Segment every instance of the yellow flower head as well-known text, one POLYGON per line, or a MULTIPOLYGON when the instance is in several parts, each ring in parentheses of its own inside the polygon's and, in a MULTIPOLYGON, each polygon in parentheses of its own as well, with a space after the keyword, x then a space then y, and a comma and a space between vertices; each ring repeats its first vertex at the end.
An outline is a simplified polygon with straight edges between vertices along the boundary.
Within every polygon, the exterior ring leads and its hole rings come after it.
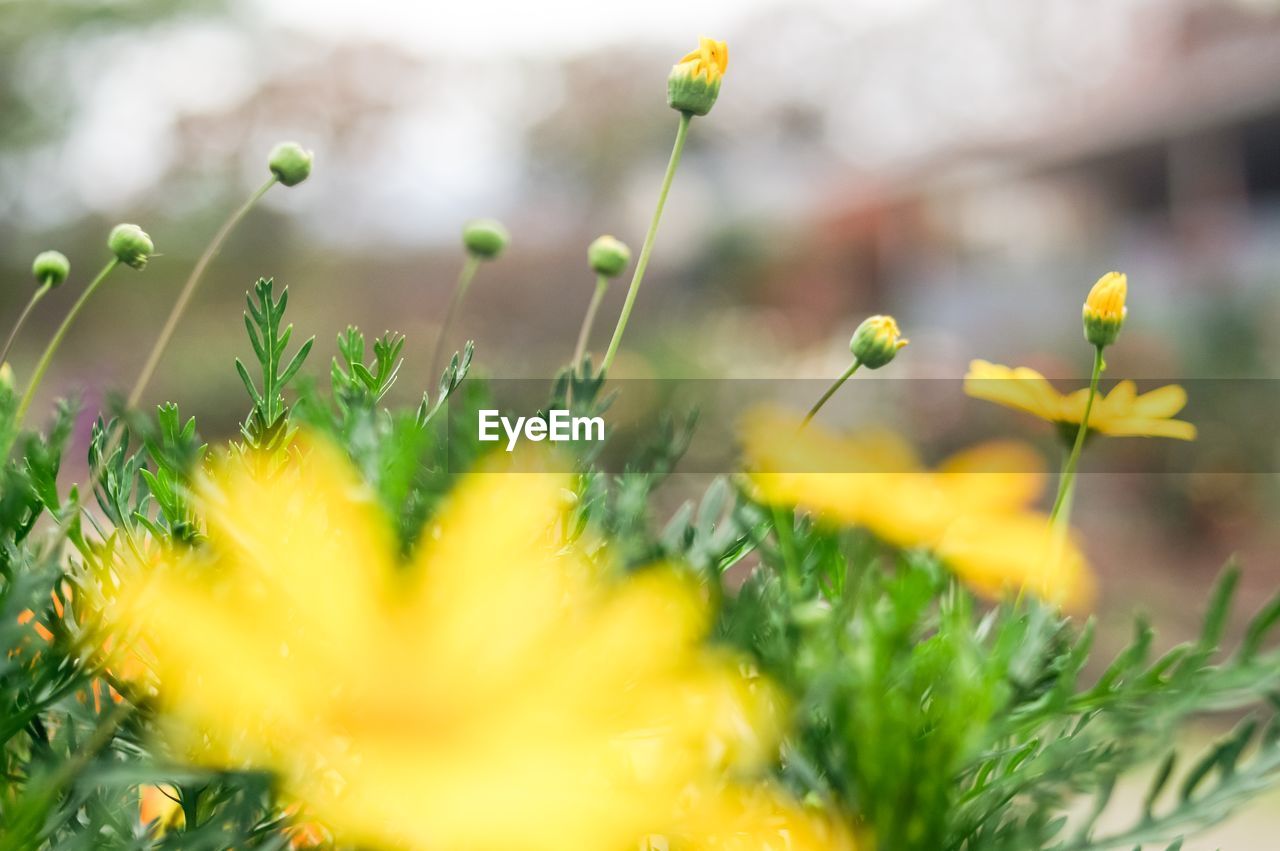
POLYGON ((898 324, 892 316, 884 315, 875 315, 865 320, 859 325, 850 341, 850 350, 861 365, 871 369, 877 369, 892 361, 900 349, 908 345, 909 341, 902 337, 898 324))
POLYGON ((760 851, 764 849, 786 849, 790 851, 855 851, 859 846, 835 814, 818 807, 806 806, 772 784, 760 783, 755 785, 731 785, 720 790, 691 793, 687 805, 673 828, 660 837, 652 837, 641 848, 667 847, 672 851, 760 851))
POLYGON ((703 647, 708 616, 700 591, 672 569, 656 568, 621 578, 590 562, 560 534, 569 477, 540 472, 483 472, 462 480, 432 522, 408 564, 402 564, 386 519, 348 462, 327 446, 305 444, 296 459, 268 476, 253 472, 253 465, 228 457, 197 488, 199 510, 209 526, 207 546, 153 567, 152 577, 121 592, 119 627, 140 632, 154 650, 163 725, 171 746, 215 766, 268 768, 279 774, 283 792, 345 842, 400 848, 541 849, 620 847, 670 819, 682 790, 719 775, 717 762, 758 754, 772 743, 773 690, 738 673, 735 663, 703 647))
POLYGON ((787 413, 763 409, 748 417, 742 434, 754 495, 763 502, 806 508, 829 522, 862 527, 896 547, 928 549, 976 591, 993 597, 1023 589, 1070 608, 1084 607, 1092 596, 1093 582, 1083 555, 1071 537, 1056 535, 1047 517, 1029 507, 1043 489, 1045 475, 1038 455, 1020 444, 988 443, 955 455, 933 471, 925 468, 903 439, 885 431, 847 439, 810 424, 801 432, 798 419, 787 413))
MULTIPOLYGON (((1083 388, 1065 395, 1058 392, 1042 374, 1026 367, 1012 368, 974 359, 965 378, 965 391, 968 395, 1029 413, 1058 425, 1068 443, 1074 440, 1087 403, 1088 389, 1083 388)), ((1172 418, 1188 404, 1185 390, 1180 385, 1168 385, 1139 395, 1132 381, 1122 380, 1106 395, 1098 394, 1089 415, 1088 432, 1117 436, 1144 436, 1194 440, 1198 432, 1193 424, 1172 418)))
POLYGON ((182 826, 186 820, 179 801, 177 789, 171 785, 143 785, 139 787, 139 823, 145 828, 155 825, 154 829, 157 834, 163 834, 172 828, 182 826))
POLYGON ((726 43, 701 36, 698 48, 685 56, 673 67, 668 80, 668 103, 672 108, 695 115, 704 115, 708 113, 718 97, 722 79, 728 67, 728 49, 726 43))
POLYGON ((1125 304, 1127 293, 1127 275, 1117 272, 1109 272, 1100 278, 1091 289, 1083 307, 1083 320, 1086 340, 1095 346, 1104 347, 1114 343, 1122 327, 1127 314, 1127 308, 1125 304))

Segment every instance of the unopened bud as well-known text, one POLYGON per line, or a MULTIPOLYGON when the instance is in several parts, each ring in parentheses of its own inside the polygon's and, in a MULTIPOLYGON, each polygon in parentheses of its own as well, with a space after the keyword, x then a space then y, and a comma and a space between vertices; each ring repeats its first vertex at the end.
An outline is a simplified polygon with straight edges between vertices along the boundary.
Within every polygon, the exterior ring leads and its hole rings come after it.
POLYGON ((149 259, 154 252, 154 245, 150 237, 136 224, 119 224, 110 232, 107 246, 119 261, 139 271, 145 268, 149 259))
POLYGON ((668 79, 668 104, 674 109, 697 116, 706 115, 717 100, 723 76, 728 65, 728 50, 725 42, 701 37, 698 49, 688 54, 673 67, 668 79))
POLYGON ((509 233, 502 224, 492 219, 479 219, 468 222, 463 231, 463 241, 467 251, 477 258, 488 260, 494 259, 500 255, 509 242, 509 233))
POLYGON ((1119 335, 1126 317, 1127 275, 1117 272, 1109 272, 1097 281, 1090 291, 1083 308, 1084 336, 1089 343, 1100 348, 1113 344, 1119 335))
POLYGON ((875 315, 863 321, 854 332, 850 342, 850 350, 860 364, 870 369, 877 369, 892 361, 900 349, 907 345, 909 341, 901 337, 900 329, 893 317, 885 315, 875 315))
POLYGON ((47 284, 52 287, 57 287, 67 279, 70 269, 69 259, 60 252, 52 250, 42 252, 35 257, 32 268, 32 272, 37 282, 42 286, 47 284))
POLYGON ((289 187, 296 185, 307 179, 311 171, 314 157, 313 153, 292 142, 284 142, 275 146, 269 157, 269 170, 284 186, 289 187))
POLYGON ((588 251, 588 260, 593 271, 600 275, 611 278, 616 277, 624 271, 630 262, 631 258, 631 252, 627 245, 610 235, 604 235, 599 237, 590 244, 588 251))

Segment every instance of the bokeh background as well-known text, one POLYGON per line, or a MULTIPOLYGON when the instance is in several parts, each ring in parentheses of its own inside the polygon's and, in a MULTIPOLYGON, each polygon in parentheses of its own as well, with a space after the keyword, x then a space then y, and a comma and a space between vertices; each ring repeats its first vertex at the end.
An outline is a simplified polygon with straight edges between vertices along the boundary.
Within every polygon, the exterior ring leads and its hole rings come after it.
MULTIPOLYGON (((730 41, 732 61, 719 104, 695 125, 617 374, 643 377, 828 378, 843 370, 851 330, 866 313, 893 312, 914 342, 893 367, 895 378, 958 378, 972 356, 1036 366, 1054 376, 1084 378, 1090 362, 1076 321, 1086 287, 1112 267, 1131 275, 1131 324, 1109 358, 1112 374, 1169 379, 1273 379, 1280 366, 1280 3, 1273 0, 651 0, 627 3, 545 0, 536 4, 272 0, 0 0, 0 313, 11 318, 29 296, 29 258, 49 246, 72 257, 72 281, 45 301, 10 359, 20 380, 85 280, 105 260, 104 235, 116 221, 140 222, 163 252, 144 273, 119 272, 79 323, 46 383, 45 399, 76 390, 94 412, 108 390, 130 385, 186 273, 222 217, 265 177, 265 153, 281 138, 315 149, 316 173, 301 187, 273 191, 220 256, 153 382, 149 401, 177 400, 211 439, 231 434, 247 406, 231 358, 248 353, 239 316, 245 291, 259 274, 290 286, 293 322, 319 340, 310 371, 323 377, 336 334, 348 324, 409 335, 408 361, 396 393, 409 402, 428 384, 426 360, 460 261, 459 228, 471 216, 499 216, 515 235, 507 256, 483 270, 456 335, 478 339, 484 371, 501 378, 549 377, 566 360, 592 285, 583 254, 593 236, 610 231, 639 248, 677 119, 664 103, 666 70, 702 33, 730 41)), ((1103 583, 1100 617, 1116 643, 1136 606, 1150 610, 1168 644, 1193 631, 1211 577, 1233 553, 1244 562, 1247 610, 1279 585, 1275 424, 1260 413, 1222 453, 1240 456, 1216 469, 1085 476, 1076 515, 1103 583)), ((1190 848, 1273 848, 1266 805, 1190 848)), ((594 346, 602 349, 626 288, 617 284, 606 301, 594 346)), ((997 418, 1012 435, 1037 429, 1024 417, 997 418)), ((843 396, 831 411, 835 422, 857 402, 843 396)))

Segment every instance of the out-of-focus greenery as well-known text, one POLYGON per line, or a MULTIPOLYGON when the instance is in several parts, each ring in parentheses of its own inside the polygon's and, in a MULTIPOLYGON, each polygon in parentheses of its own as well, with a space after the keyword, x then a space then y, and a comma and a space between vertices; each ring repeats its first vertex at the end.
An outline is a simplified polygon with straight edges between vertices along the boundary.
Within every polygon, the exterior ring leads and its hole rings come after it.
MULTIPOLYGON (((53 59, 75 50, 78 41, 88 35, 103 36, 116 32, 135 32, 170 19, 194 14, 209 15, 226 10, 226 0, 117 0, 105 3, 86 0, 8 0, 0 6, 0 114, 6 118, 0 128, 0 149, 11 151, 46 143, 65 131, 75 112, 72 100, 79 88, 68 78, 69 67, 53 62, 40 64, 45 73, 38 75, 21 73, 36 56, 44 54, 53 59)), ((121 98, 146 97, 146 92, 119 92, 121 98)))
MULTIPOLYGON (((891 851, 1026 851, 1178 846, 1178 837, 1219 820, 1274 783, 1280 770, 1280 743, 1269 697, 1280 684, 1280 651, 1265 649, 1280 612, 1276 601, 1256 615, 1235 652, 1221 656, 1238 573, 1228 570, 1208 605, 1201 637, 1162 655, 1153 654, 1153 631, 1139 620, 1133 642, 1097 677, 1085 677, 1094 630, 1029 599, 985 608, 937 561, 921 551, 895 552, 860 530, 833 528, 802 513, 767 508, 725 479, 663 521, 654 499, 688 440, 677 416, 621 475, 593 470, 594 447, 581 446, 569 539, 591 548, 594 559, 642 573, 658 560, 683 563, 715 602, 715 640, 746 654, 788 697, 782 745, 768 760, 770 776, 870 847, 891 851), (1181 771, 1171 752, 1179 725, 1205 711, 1249 713, 1235 731, 1181 771), (1094 829, 1117 784, 1163 758, 1144 808, 1117 834, 1094 829), (1082 794, 1097 802, 1085 816, 1072 813, 1082 794), (751 564, 745 583, 733 588, 726 576, 751 564)), ((160 718, 148 686, 113 673, 95 601, 117 577, 116 560, 159 547, 202 547, 202 520, 187 496, 207 454, 193 424, 168 405, 155 414, 99 423, 91 446, 92 489, 103 519, 80 515, 82 495, 56 484, 71 417, 64 407, 47 434, 0 434, 20 451, 4 467, 0 585, 0 690, 4 768, 0 847, 282 847, 291 823, 267 772, 196 769, 162 747, 154 732, 160 718), (137 821, 138 783, 173 784, 186 825, 144 829, 137 821)), ((285 296, 263 280, 250 296, 246 320, 260 377, 239 365, 252 406, 234 449, 267 476, 298 460, 293 435, 302 425, 338 443, 396 523, 407 550, 456 480, 485 454, 472 426, 476 410, 490 403, 484 382, 465 379, 471 356, 455 358, 434 397, 416 408, 386 409, 379 402, 396 379, 405 340, 393 335, 375 340, 370 361, 360 332, 350 328, 336 342, 329 395, 305 386, 299 402, 291 389, 312 342, 291 350, 285 296)), ((551 403, 590 413, 607 408, 603 382, 588 369, 555 384, 551 403)), ((15 394, 0 390, 0 422, 11 423, 15 394)))

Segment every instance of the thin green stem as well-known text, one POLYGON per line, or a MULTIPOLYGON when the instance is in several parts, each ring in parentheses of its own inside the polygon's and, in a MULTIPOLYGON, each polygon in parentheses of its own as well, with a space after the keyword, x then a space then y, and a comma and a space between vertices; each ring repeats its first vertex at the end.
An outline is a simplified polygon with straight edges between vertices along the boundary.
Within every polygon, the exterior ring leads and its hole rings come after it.
POLYGON ((802 579, 802 564, 796 545, 793 532, 794 514, 774 506, 771 512, 782 558, 784 587, 788 597, 793 601, 799 598, 802 579))
POLYGON ((46 281, 38 287, 19 316, 5 343, 3 348, 0 352, 0 364, 5 363, 14 342, 29 316, 35 307, 49 291, 52 287, 52 279, 46 279, 46 281))
POLYGON ((71 325, 95 291, 120 263, 118 258, 113 257, 86 288, 68 313, 48 344, 32 375, 17 411, 12 431, 16 433, 21 427, 26 413, 32 402, 45 373, 71 325))
POLYGON ((861 364, 859 360, 855 358, 846 371, 833 382, 808 412, 802 423, 801 428, 807 426, 825 404, 856 371, 861 364))
POLYGON ((1059 487, 1050 517, 1051 521, 1066 523, 1069 516, 1077 469, 1087 433, 1089 417, 1096 396, 1101 375, 1105 367, 1103 356, 1103 347, 1096 346, 1094 361, 1089 391, 1081 421, 1071 452, 1064 466, 1060 478, 1059 487))
POLYGON ((460 271, 454 291, 440 329, 430 363, 429 380, 434 380, 440 370, 440 361, 444 353, 450 329, 482 260, 475 255, 469 253, 460 271))
POLYGON ((236 226, 268 191, 279 181, 274 175, 251 194, 244 204, 231 214, 219 229, 196 263, 188 277, 128 397, 127 407, 131 409, 137 406, 158 365, 160 360, 192 298, 208 266, 236 226))
POLYGON ((604 275, 598 275, 595 290, 591 299, 578 336, 572 360, 572 367, 575 372, 579 369, 584 357, 587 345, 597 312, 608 287, 609 279, 604 275))
POLYGON ((672 152, 662 184, 656 208, 637 261, 627 295, 610 343, 603 361, 601 371, 606 372, 611 366, 618 350, 647 267, 665 204, 677 169, 679 165, 692 117, 690 113, 682 111, 672 152))

